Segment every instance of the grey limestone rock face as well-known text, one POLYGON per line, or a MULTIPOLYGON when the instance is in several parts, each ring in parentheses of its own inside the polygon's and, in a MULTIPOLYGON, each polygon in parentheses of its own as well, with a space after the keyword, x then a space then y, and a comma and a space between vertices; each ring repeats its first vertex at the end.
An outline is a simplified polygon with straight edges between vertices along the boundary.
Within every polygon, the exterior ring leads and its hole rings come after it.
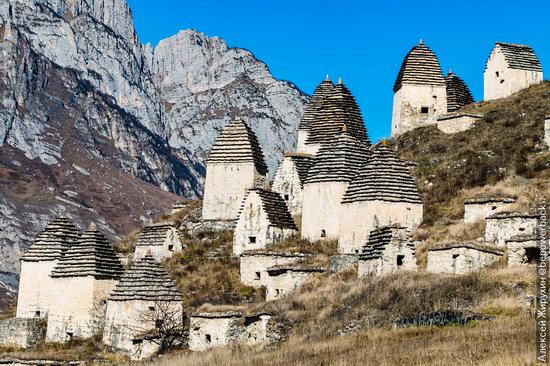
POLYGON ((11 289, 16 288, 19 259, 34 237, 47 223, 60 214, 70 214, 73 219, 81 218, 81 228, 92 218, 114 239, 165 211, 177 198, 167 192, 194 198, 202 196, 206 157, 217 135, 234 115, 240 115, 255 131, 266 156, 269 170, 273 174, 284 152, 296 146, 295 135, 307 96, 291 83, 275 79, 266 66, 247 50, 229 47, 222 39, 188 29, 160 42, 156 47, 141 44, 134 28, 132 14, 126 0, 5 0, 0 3, 0 176, 0 272, 2 285, 11 289))

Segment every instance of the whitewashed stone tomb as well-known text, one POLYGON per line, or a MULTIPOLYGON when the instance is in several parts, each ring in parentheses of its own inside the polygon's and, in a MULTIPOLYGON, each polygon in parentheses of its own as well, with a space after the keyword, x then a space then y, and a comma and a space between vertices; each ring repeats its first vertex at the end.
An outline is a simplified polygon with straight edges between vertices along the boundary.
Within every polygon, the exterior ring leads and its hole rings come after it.
POLYGON ((173 253, 181 251, 183 248, 178 231, 172 222, 159 222, 161 223, 152 224, 145 226, 139 237, 135 247, 134 256, 135 261, 145 257, 150 252, 155 259, 155 260, 160 261, 172 255, 173 253))
POLYGON ((377 228, 371 231, 367 243, 363 246, 358 263, 358 276, 361 277, 371 275, 377 275, 390 274, 400 270, 416 271, 417 267, 415 252, 415 244, 411 239, 409 229, 397 226, 391 227, 387 226, 385 227, 377 228))
POLYGON ((103 343, 110 347, 114 350, 128 355, 133 361, 149 357, 158 352, 162 342, 162 337, 171 336, 170 331, 181 331, 183 322, 182 301, 182 296, 178 291, 174 282, 160 265, 156 263, 152 255, 146 255, 125 272, 109 296, 107 304, 105 325, 103 335, 103 343))
POLYGON ((279 265, 289 265, 305 259, 308 255, 301 253, 280 252, 266 251, 246 251, 241 254, 240 259, 240 279, 243 284, 257 288, 264 286, 266 286, 268 278, 267 269, 279 265))
POLYGON ((464 274, 469 272, 476 271, 484 267, 491 265, 504 255, 503 251, 495 247, 484 245, 480 245, 473 243, 450 243, 433 247, 428 249, 427 264, 427 271, 437 273, 441 273, 464 274))
POLYGON ((484 100, 492 100, 506 97, 513 94, 534 84, 537 84, 543 81, 543 72, 541 64, 539 60, 531 47, 524 45, 512 44, 497 42, 492 50, 486 63, 484 74, 484 100))
POLYGON ((536 235, 537 225, 537 216, 528 213, 512 212, 500 212, 486 218, 485 236, 485 243, 500 246, 505 246, 507 240, 519 235, 536 235))
POLYGON ((278 168, 272 186, 272 191, 279 193, 283 197, 292 216, 299 216, 302 214, 303 194, 303 187, 309 170, 313 162, 313 156, 301 153, 288 153, 285 157, 278 168))
POLYGON ((103 329, 107 298, 120 278, 123 272, 121 261, 104 235, 92 223, 76 244, 69 247, 52 272, 54 292, 56 296, 52 297, 48 318, 46 340, 53 342, 65 342, 72 338, 89 338, 103 329))
POLYGON ((324 268, 295 265, 278 265, 267 269, 266 294, 266 301, 270 301, 279 299, 290 294, 302 285, 315 274, 324 272, 324 268))
POLYGON ((239 255, 245 251, 261 249, 270 246, 298 233, 297 228, 283 198, 278 193, 262 189, 250 189, 245 195, 235 228, 233 246, 233 254, 239 255))
POLYGON ((69 218, 60 217, 51 222, 36 238, 34 242, 22 257, 21 264, 20 279, 16 315, 17 318, 47 318, 52 298, 60 295, 54 291, 53 280, 50 276, 56 265, 67 249, 73 245, 79 240, 80 232, 69 218))
POLYGON ((265 162, 264 157, 256 136, 249 126, 238 117, 226 126, 218 137, 209 155, 206 166, 206 176, 204 192, 202 216, 204 220, 237 220, 240 207, 247 189, 260 188, 268 189, 269 185, 267 177, 268 170, 265 162))
POLYGON ((464 201, 464 223, 473 223, 479 220, 483 220, 497 213, 506 211, 517 201, 511 197, 480 197, 478 198, 471 198, 464 201))
POLYGON ((338 248, 340 253, 358 254, 374 228, 396 224, 414 230, 423 220, 423 205, 414 180, 407 165, 397 157, 393 151, 383 141, 372 148, 371 157, 367 165, 360 170, 350 183, 343 198, 341 208, 338 248))

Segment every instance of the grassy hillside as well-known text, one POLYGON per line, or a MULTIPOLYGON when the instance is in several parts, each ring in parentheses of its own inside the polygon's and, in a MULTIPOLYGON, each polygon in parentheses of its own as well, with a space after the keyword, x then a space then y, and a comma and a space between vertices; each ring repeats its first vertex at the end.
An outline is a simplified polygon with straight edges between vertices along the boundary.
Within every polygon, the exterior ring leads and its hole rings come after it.
MULTIPOLYGON (((185 221, 199 221, 201 202, 190 202, 184 212, 162 218, 176 221, 186 250, 165 261, 164 265, 175 279, 184 296, 184 307, 187 314, 216 305, 243 306, 272 313, 284 332, 284 341, 277 345, 250 348, 238 346, 199 353, 177 351, 156 361, 160 365, 391 365, 427 364, 448 365, 525 365, 533 363, 535 348, 532 309, 524 304, 526 296, 534 294, 534 273, 528 269, 510 270, 501 262, 477 273, 461 276, 405 272, 383 277, 359 279, 353 270, 335 275, 319 274, 292 296, 263 304, 263 292, 241 284, 239 280, 239 260, 231 256, 232 231, 186 230, 185 221), (466 326, 392 328, 392 322, 398 317, 429 313, 447 309, 474 311, 491 318, 470 323, 466 326)), ((545 82, 506 99, 469 106, 464 110, 484 114, 484 118, 470 130, 452 135, 445 135, 432 126, 412 131, 390 142, 403 159, 418 162, 413 172, 424 201, 425 222, 415 233, 416 238, 423 241, 417 252, 420 268, 425 266, 427 248, 438 243, 456 240, 474 240, 483 234, 483 223, 463 224, 463 199, 485 195, 512 196, 517 198, 516 210, 528 210, 539 200, 550 193, 550 154, 542 141, 544 115, 550 113, 550 83, 545 82)), ((71 346, 45 345, 25 353, 0 349, 0 354, 34 358, 42 355, 52 357, 52 346, 63 359, 91 358, 90 349, 104 359, 112 357, 94 340, 71 346)), ((279 250, 303 251, 318 254, 309 261, 326 265, 329 256, 336 252, 336 242, 312 243, 294 238, 272 248, 279 250)), ((139 232, 137 231, 117 244, 118 251, 131 253, 139 232)))

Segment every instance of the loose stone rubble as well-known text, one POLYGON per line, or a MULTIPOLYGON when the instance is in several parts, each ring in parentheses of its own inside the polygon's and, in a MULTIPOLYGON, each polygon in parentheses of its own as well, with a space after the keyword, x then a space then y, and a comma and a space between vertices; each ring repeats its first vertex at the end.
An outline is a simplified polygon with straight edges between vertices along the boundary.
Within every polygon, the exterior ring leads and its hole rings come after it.
POLYGON ((183 249, 178 232, 173 222, 162 222, 145 226, 139 237, 135 247, 134 258, 135 261, 145 257, 150 252, 156 261, 161 261, 174 253, 179 252, 183 249))
POLYGON ((107 302, 106 319, 103 334, 103 343, 115 350, 126 354, 134 360, 150 357, 158 351, 163 335, 163 326, 181 332, 183 327, 182 295, 176 290, 176 285, 165 270, 156 263, 154 257, 149 253, 126 271, 110 294, 107 302))

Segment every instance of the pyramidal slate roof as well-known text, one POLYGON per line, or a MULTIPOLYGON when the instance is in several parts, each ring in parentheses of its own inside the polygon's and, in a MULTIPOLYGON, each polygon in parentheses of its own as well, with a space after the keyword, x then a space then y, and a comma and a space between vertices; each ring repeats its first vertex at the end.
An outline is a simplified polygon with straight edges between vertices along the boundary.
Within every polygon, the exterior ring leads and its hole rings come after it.
POLYGON ((119 279, 123 272, 123 267, 119 258, 106 238, 97 228, 94 224, 91 224, 77 243, 68 248, 55 267, 52 272, 52 277, 69 277, 92 276, 98 279, 119 279))
POLYGON ((420 40, 419 44, 413 47, 407 54, 404 59, 393 87, 393 91, 396 92, 400 89, 403 84, 428 85, 445 86, 445 82, 440 64, 435 53, 420 40))
POLYGON ((52 261, 60 258, 68 248, 75 244, 79 239, 81 233, 70 219, 63 217, 59 217, 50 223, 42 232, 38 234, 33 243, 27 251, 22 257, 22 261, 52 261))
POLYGON ((247 192, 241 208, 241 213, 244 208, 244 204, 249 194, 254 193, 258 194, 262 203, 262 207, 266 213, 270 222, 271 226, 296 230, 298 230, 287 207, 286 203, 279 193, 274 192, 263 189, 249 189, 247 192))
POLYGON ((468 87, 465 82, 451 71, 450 71, 445 78, 446 87, 447 103, 447 112, 453 112, 457 110, 466 105, 470 104, 474 102, 472 95, 468 87))
POLYGON ((342 203, 348 203, 379 200, 391 202, 422 203, 421 199, 414 180, 410 173, 409 167, 402 161, 398 159, 394 152, 384 143, 380 143, 371 149, 371 156, 369 161, 352 180, 345 194, 342 203))
POLYGON ((305 129, 307 130, 311 124, 317 117, 319 111, 326 96, 329 95, 334 87, 334 85, 327 74, 326 79, 321 82, 316 88, 313 93, 309 102, 306 106, 304 110, 299 128, 301 130, 305 129))
POLYGON ((309 134, 305 144, 321 144, 333 142, 335 136, 339 134, 344 124, 350 134, 360 141, 370 145, 370 142, 358 104, 348 88, 339 80, 338 84, 331 89, 329 94, 325 96, 318 112, 309 125, 309 134))
POLYGON ((153 246, 157 245, 160 246, 164 245, 168 231, 175 228, 174 224, 171 222, 162 222, 145 226, 137 241, 136 246, 153 246))
POLYGON ((181 301, 183 297, 176 287, 175 283, 170 277, 166 270, 156 263, 154 259, 151 255, 146 255, 123 274, 116 286, 109 296, 109 300, 114 301, 129 301, 133 300, 154 301, 181 301))
POLYGON ((522 70, 542 72, 542 67, 540 62, 534 51, 530 46, 524 45, 512 44, 497 42, 495 46, 500 48, 504 56, 506 61, 510 68, 522 70))
POLYGON ((226 126, 218 137, 209 155, 207 163, 254 163, 259 173, 264 175, 267 171, 267 167, 265 162, 263 153, 259 144, 257 137, 250 127, 242 120, 237 117, 226 126))
POLYGON ((292 160, 296 168, 299 177, 300 183, 302 187, 305 182, 309 170, 313 164, 314 160, 313 156, 311 155, 296 153, 292 153, 285 155, 292 160))
MULTIPOLYGON (((391 244, 393 240, 401 240, 398 236, 398 231, 404 228, 385 226, 383 227, 374 229, 369 233, 369 237, 367 243, 363 246, 360 254, 359 255, 359 259, 365 260, 369 260, 376 259, 380 258, 385 249, 385 246, 391 244)), ((406 246, 414 250, 415 246, 411 240, 407 240, 406 246)))
POLYGON ((362 167, 368 162, 369 152, 368 146, 358 140, 345 131, 337 135, 333 142, 329 144, 322 145, 317 154, 313 159, 313 163, 308 173, 305 183, 332 182, 350 182, 362 167))

